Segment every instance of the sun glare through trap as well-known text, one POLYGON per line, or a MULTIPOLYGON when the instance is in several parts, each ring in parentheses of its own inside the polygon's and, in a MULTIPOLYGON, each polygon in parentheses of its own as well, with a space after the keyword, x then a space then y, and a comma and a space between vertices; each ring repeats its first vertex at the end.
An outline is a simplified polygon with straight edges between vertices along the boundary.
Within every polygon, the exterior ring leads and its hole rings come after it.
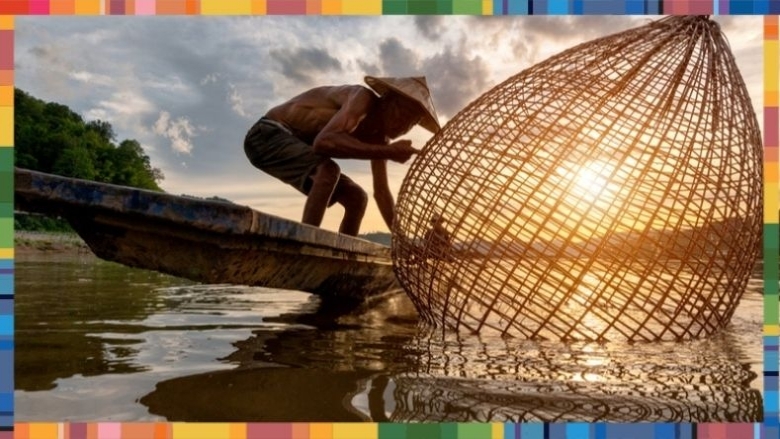
POLYGON ((428 323, 464 332, 496 333, 520 338, 576 340, 678 340, 708 336, 726 326, 743 294, 760 249, 762 216, 762 145, 756 116, 727 41, 715 20, 699 16, 673 16, 573 47, 504 81, 461 110, 424 148, 401 185, 393 234, 393 256, 396 274, 422 316, 428 323))

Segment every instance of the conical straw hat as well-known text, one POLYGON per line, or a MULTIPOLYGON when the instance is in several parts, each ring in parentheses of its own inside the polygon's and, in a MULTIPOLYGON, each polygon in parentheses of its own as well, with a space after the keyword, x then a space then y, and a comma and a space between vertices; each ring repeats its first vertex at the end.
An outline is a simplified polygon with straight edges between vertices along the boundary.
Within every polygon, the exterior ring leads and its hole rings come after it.
POLYGON ((425 111, 423 116, 419 123, 424 128, 433 133, 437 132, 441 129, 426 81, 425 77, 408 77, 398 78, 365 76, 365 82, 369 86, 381 96, 389 91, 393 91, 402 95, 419 103, 425 111))

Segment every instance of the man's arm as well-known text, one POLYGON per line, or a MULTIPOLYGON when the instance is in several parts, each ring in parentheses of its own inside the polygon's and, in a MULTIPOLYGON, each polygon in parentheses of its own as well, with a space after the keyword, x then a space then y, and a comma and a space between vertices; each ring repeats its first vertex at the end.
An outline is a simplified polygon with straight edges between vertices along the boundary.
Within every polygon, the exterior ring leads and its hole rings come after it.
POLYGON ((341 102, 340 108, 315 138, 312 145, 316 153, 335 158, 391 160, 402 163, 406 162, 411 156, 419 151, 411 146, 411 142, 407 140, 399 140, 386 145, 361 142, 351 134, 357 127, 369 111, 374 99, 373 92, 361 86, 353 86, 337 91, 334 99, 341 102))
POLYGON ((385 160, 372 160, 371 165, 373 180, 373 195, 382 216, 389 229, 392 230, 394 218, 394 200, 389 187, 385 160))

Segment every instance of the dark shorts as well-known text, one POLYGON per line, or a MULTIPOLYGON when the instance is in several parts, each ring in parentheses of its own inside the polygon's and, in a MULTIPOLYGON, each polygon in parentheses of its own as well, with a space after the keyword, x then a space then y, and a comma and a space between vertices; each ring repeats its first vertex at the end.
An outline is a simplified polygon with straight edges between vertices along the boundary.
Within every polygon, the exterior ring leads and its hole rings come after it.
MULTIPOLYGON (((312 146, 294 136, 284 128, 260 118, 245 136, 244 147, 245 153, 252 165, 266 173, 292 186, 302 193, 308 195, 312 182, 310 178, 316 167, 331 158, 315 153, 312 146)), ((340 175, 340 181, 351 182, 347 175, 340 175)), ((333 204, 335 200, 330 200, 329 205, 333 204)))
POLYGON ((309 177, 317 166, 329 158, 315 153, 313 147, 302 141, 284 129, 260 119, 247 133, 244 143, 244 150, 247 157, 252 164, 259 169, 294 187, 302 193, 307 194, 310 187, 309 177))

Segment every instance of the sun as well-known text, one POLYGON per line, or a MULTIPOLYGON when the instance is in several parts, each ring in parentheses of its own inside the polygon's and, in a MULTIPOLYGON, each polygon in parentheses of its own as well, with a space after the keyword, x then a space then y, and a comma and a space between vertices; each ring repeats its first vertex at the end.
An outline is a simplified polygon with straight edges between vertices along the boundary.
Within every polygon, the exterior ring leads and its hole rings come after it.
POLYGON ((588 198, 592 201, 605 194, 609 183, 608 177, 612 171, 612 167, 604 162, 597 162, 591 162, 581 168, 575 177, 574 188, 578 194, 588 198))
POLYGON ((583 202, 588 203, 593 203, 597 201, 608 201, 614 197, 615 188, 610 179, 614 170, 614 166, 605 161, 596 160, 591 161, 579 166, 574 165, 570 168, 562 167, 558 169, 558 174, 565 180, 565 184, 569 187, 570 200, 579 204, 583 202))

